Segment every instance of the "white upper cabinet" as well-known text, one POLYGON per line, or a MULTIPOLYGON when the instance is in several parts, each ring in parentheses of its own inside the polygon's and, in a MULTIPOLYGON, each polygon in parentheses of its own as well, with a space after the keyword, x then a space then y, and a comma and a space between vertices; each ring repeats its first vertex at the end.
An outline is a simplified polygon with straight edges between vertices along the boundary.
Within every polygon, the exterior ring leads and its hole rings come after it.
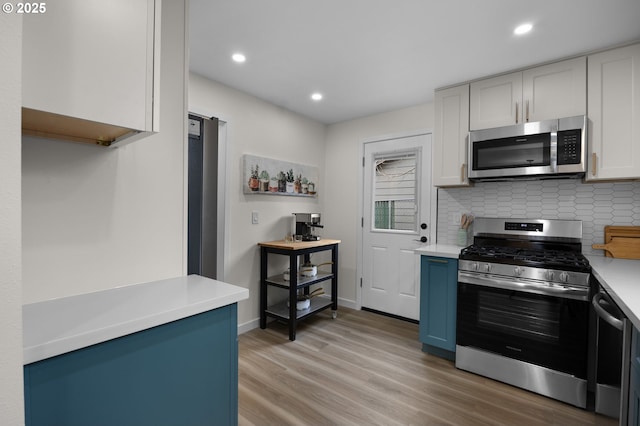
POLYGON ((524 71, 499 76, 471 83, 470 90, 470 129, 474 130, 512 125, 526 122, 567 117, 586 114, 586 57, 573 59, 529 69, 524 71))
POLYGON ((587 114, 587 85, 586 56, 574 59, 560 62, 534 68, 523 71, 523 122, 531 122, 583 115, 587 114))
POLYGON ((114 135, 158 131, 159 56, 160 48, 160 3, 153 0, 58 0, 48 4, 45 13, 24 15, 23 27, 23 106, 27 115, 23 125, 24 133, 49 136, 62 132, 70 133, 67 140, 94 139, 93 143, 109 144, 114 135), (92 123, 99 123, 104 126, 91 129, 92 123), (76 131, 90 134, 73 135, 76 131))
POLYGON ((521 123, 522 92, 522 73, 518 72, 487 79, 471 83, 470 88, 470 130, 498 127, 521 123))
POLYGON ((640 178, 640 44, 611 50, 588 56, 588 103, 590 123, 589 135, 590 163, 586 179, 590 181, 640 178))
POLYGON ((467 175, 467 145, 469 126, 469 84, 459 86, 435 92, 435 123, 432 168, 432 181, 434 186, 469 186, 467 175))

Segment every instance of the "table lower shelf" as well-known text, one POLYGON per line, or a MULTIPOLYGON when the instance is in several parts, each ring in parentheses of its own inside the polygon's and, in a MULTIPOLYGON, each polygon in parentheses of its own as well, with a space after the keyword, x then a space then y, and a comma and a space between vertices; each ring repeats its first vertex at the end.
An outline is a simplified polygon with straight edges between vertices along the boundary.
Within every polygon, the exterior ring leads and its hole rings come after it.
MULTIPOLYGON (((332 307, 332 302, 330 298, 322 297, 315 297, 310 300, 310 308, 296 311, 296 319, 300 319, 317 312, 332 307)), ((265 312, 269 316, 285 320, 290 320, 289 308, 286 301, 268 307, 265 312)), ((334 310, 334 318, 336 316, 334 310)))
MULTIPOLYGON (((314 284, 318 284, 331 279, 335 276, 331 273, 318 272, 316 276, 311 277, 307 277, 300 275, 297 276, 296 288, 303 288, 314 284)), ((278 287, 288 289, 291 285, 289 280, 284 280, 284 274, 279 274, 267 278, 266 281, 267 284, 278 287)))

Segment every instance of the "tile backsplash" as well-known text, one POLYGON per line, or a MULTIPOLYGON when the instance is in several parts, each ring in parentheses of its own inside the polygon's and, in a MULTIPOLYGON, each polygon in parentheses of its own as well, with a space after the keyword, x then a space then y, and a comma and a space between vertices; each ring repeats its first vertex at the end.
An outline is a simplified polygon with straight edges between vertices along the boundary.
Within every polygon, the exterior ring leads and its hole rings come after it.
MULTIPOLYGON (((477 217, 487 217, 565 219, 581 220, 583 224, 583 254, 604 255, 603 250, 593 250, 590 245, 603 242, 605 225, 640 225, 640 182, 606 183, 597 183, 589 184, 577 179, 562 180, 518 181, 506 182, 480 182, 469 188, 438 188, 437 243, 456 244, 461 213, 470 213, 477 217)), ((472 242, 473 225, 469 233, 469 243, 472 242)))

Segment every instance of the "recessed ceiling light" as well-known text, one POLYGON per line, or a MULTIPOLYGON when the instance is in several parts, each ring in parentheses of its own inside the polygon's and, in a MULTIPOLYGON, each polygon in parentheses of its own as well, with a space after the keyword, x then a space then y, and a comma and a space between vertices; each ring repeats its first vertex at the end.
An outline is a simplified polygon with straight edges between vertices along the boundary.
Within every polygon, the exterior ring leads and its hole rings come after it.
POLYGON ((319 101, 322 100, 323 96, 321 93, 316 92, 311 95, 311 99, 315 101, 319 101))
POLYGON ((527 33, 531 31, 532 27, 532 24, 526 23, 527 24, 523 24, 515 28, 514 33, 514 34, 518 35, 522 35, 527 33))
POLYGON ((244 63, 246 60, 246 58, 244 54, 238 53, 236 53, 232 55, 232 60, 238 63, 244 63))

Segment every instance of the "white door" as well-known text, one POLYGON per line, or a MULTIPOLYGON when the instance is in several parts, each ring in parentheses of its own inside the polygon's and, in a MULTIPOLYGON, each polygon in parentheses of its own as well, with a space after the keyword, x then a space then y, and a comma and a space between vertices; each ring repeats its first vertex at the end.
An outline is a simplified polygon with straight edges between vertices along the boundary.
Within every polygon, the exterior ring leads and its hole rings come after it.
POLYGON ((364 147, 364 168, 363 223, 362 307, 412 319, 419 320, 419 258, 413 251, 427 242, 421 242, 421 237, 428 237, 430 229, 431 159, 431 134, 425 134, 366 143, 364 147))

